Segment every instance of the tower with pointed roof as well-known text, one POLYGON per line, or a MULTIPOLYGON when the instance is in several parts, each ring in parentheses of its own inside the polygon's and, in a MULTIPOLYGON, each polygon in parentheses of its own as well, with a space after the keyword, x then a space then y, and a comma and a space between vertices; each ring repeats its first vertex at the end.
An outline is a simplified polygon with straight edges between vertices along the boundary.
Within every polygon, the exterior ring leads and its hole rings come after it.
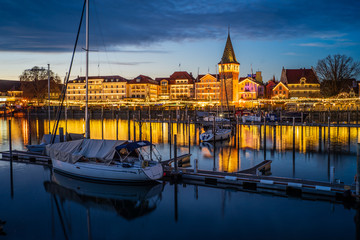
POLYGON ((240 63, 236 59, 235 55, 230 36, 230 31, 228 31, 228 35, 224 51, 221 60, 218 64, 219 74, 220 79, 222 82, 221 97, 221 101, 224 103, 229 102, 227 103, 232 103, 236 104, 238 100, 238 81, 239 77, 240 63))

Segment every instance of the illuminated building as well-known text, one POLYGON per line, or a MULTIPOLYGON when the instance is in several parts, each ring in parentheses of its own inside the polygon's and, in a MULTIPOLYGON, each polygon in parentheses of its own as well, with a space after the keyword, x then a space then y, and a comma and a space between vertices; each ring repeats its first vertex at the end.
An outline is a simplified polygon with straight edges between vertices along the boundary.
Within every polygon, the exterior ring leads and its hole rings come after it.
POLYGON ((266 83, 265 88, 265 96, 267 99, 271 99, 272 97, 272 91, 274 87, 278 84, 278 81, 275 80, 275 76, 274 75, 273 79, 270 80, 266 83))
POLYGON ((239 99, 249 100, 253 99, 257 99, 261 96, 263 95, 263 84, 255 79, 250 77, 245 77, 247 78, 241 78, 239 79, 239 83, 238 90, 239 88, 238 96, 239 94, 239 99))
POLYGON ((219 100, 220 96, 220 82, 216 75, 211 74, 208 74, 204 75, 199 75, 197 80, 195 84, 195 98, 198 100, 205 100, 209 101, 214 100, 219 100))
MULTIPOLYGON (((88 91, 89 101, 114 101, 122 99, 126 97, 126 85, 128 80, 120 76, 117 75, 113 76, 88 76, 88 91)), ((69 81, 67 88, 67 100, 85 100, 85 77, 80 77, 69 81)))
POLYGON ((170 89, 169 82, 169 78, 156 78, 155 80, 159 83, 159 87, 158 98, 160 100, 169 100, 170 96, 170 89))
POLYGON ((159 83, 148 76, 140 75, 139 76, 128 82, 127 86, 128 92, 128 98, 132 98, 143 99, 149 101, 149 100, 154 101, 158 99, 158 93, 159 83))
POLYGON ((195 80, 191 73, 189 74, 188 72, 184 71, 178 71, 180 72, 175 72, 171 75, 169 79, 170 95, 170 100, 191 99, 195 98, 194 97, 194 86, 195 80))
POLYGON ((237 62, 234 51, 231 41, 229 32, 228 34, 226 45, 220 62, 218 63, 219 77, 221 84, 221 91, 220 98, 221 102, 227 101, 230 103, 237 103, 239 98, 238 93, 238 85, 239 79, 240 63, 237 62))
POLYGON ((298 98, 302 97, 307 98, 311 97, 320 96, 320 84, 317 76, 313 68, 309 69, 284 69, 283 67, 280 81, 287 86, 289 90, 290 98, 298 98))
POLYGON ((289 89, 283 82, 279 82, 272 90, 272 98, 284 99, 288 99, 289 97, 289 89))

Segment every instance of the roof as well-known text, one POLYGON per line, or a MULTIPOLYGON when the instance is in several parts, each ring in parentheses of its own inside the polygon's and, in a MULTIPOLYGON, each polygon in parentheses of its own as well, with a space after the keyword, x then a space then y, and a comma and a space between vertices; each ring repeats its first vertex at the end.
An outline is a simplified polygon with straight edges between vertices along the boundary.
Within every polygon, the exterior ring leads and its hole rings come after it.
POLYGON ((169 78, 155 78, 155 82, 156 81, 160 83, 162 80, 166 80, 169 81, 169 78))
MULTIPOLYGON (((109 76, 88 76, 88 79, 104 79, 104 82, 111 82, 111 80, 112 80, 116 82, 127 82, 128 80, 118 75, 113 75, 109 76)), ((78 76, 77 78, 69 81, 70 82, 79 81, 80 79, 80 82, 85 82, 86 78, 84 75, 84 77, 80 77, 78 76)))
POLYGON ((135 78, 129 81, 128 84, 142 84, 147 83, 154 84, 158 85, 159 83, 160 82, 156 81, 149 77, 144 75, 140 75, 135 78))
POLYGON ((16 80, 0 80, 0 92, 15 91, 20 90, 20 86, 21 82, 16 80))
POLYGON ((313 69, 308 69, 302 68, 300 69, 285 69, 286 73, 287 84, 300 84, 300 79, 303 77, 307 78, 306 79, 306 83, 309 84, 319 84, 319 81, 313 69))
POLYGON ((273 88, 273 90, 279 86, 280 84, 284 86, 288 91, 290 89, 286 86, 287 85, 282 82, 280 82, 276 84, 273 88))
POLYGON ((202 74, 198 75, 198 76, 196 80, 198 83, 200 80, 201 79, 207 75, 209 75, 217 79, 218 81, 219 79, 219 75, 215 74, 212 74, 208 73, 206 74, 202 74))
POLYGON ((187 79, 189 84, 193 84, 195 81, 194 77, 192 75, 185 71, 177 71, 179 72, 175 72, 170 76, 169 80, 170 84, 176 84, 176 80, 183 79, 187 79))
POLYGON ((228 33, 227 41, 225 47, 221 61, 219 64, 234 63, 239 64, 236 59, 232 44, 230 36, 230 33, 228 33))
POLYGON ((239 79, 239 83, 245 80, 249 80, 255 83, 261 85, 265 85, 261 82, 260 82, 253 78, 249 77, 240 77, 239 79))

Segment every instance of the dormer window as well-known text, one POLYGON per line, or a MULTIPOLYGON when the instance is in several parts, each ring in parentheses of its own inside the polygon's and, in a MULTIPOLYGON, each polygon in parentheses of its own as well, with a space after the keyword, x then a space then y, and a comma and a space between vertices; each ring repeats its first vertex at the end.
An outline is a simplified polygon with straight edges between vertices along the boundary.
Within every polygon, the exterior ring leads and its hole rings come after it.
POLYGON ((304 77, 303 76, 300 80, 300 84, 305 84, 306 82, 306 78, 304 77))
POLYGON ((135 81, 139 83, 140 81, 140 79, 135 79, 137 80, 135 81))

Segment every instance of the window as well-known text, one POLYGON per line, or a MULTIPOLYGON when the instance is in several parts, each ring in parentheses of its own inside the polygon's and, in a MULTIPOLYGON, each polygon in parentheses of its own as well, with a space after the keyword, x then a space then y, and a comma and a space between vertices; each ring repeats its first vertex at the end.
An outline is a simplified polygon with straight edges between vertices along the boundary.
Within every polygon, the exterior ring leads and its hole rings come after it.
POLYGON ((282 90, 282 86, 279 86, 279 90, 282 90))

